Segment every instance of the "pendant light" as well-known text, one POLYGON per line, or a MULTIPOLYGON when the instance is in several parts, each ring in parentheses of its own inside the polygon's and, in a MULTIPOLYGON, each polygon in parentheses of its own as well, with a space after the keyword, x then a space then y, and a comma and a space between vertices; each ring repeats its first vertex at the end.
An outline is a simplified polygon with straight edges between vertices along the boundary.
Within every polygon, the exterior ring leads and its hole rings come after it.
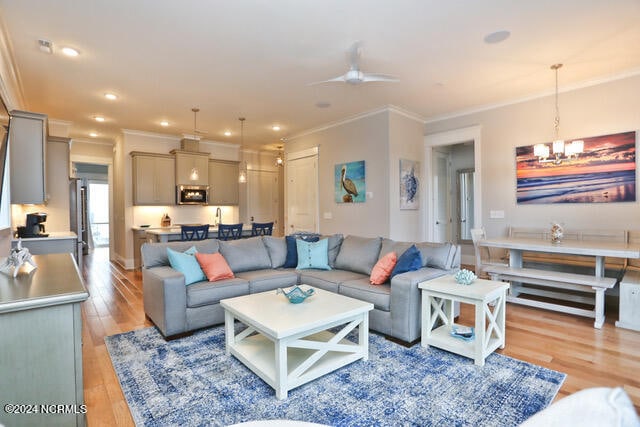
MULTIPOLYGON (((238 178, 238 182, 241 183, 246 183, 247 181, 247 172, 246 161, 243 161, 240 167, 239 175, 238 178)), ((245 118, 240 116, 239 120, 241 124, 241 141, 240 150, 242 154, 243 142, 243 131, 245 118)))
POLYGON ((279 151, 275 161, 277 167, 282 167, 284 164, 284 156, 282 150, 282 146, 279 146, 277 147, 279 151))
MULTIPOLYGON (((197 141, 199 140, 199 139, 197 135, 197 114, 200 110, 196 107, 192 107, 192 111, 194 114, 194 128, 193 139, 197 141)), ((197 167, 193 167, 190 172, 189 179, 192 181, 198 181, 199 179, 199 171, 197 167)))

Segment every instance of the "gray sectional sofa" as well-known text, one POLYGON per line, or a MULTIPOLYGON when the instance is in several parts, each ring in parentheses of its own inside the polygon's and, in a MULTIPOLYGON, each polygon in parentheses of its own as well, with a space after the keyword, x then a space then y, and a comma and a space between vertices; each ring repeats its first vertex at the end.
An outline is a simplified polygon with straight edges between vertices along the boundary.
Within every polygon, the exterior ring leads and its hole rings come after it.
POLYGON ((422 268, 397 275, 384 285, 369 285, 369 275, 378 259, 393 250, 399 256, 414 243, 398 242, 384 238, 369 238, 343 235, 321 236, 328 239, 328 259, 331 270, 283 268, 287 255, 286 239, 282 237, 263 236, 226 242, 213 239, 195 242, 148 243, 142 246, 144 311, 166 338, 224 322, 224 311, 219 303, 222 299, 287 287, 302 283, 372 303, 374 307, 369 316, 370 329, 404 342, 412 342, 420 338, 420 313, 421 295, 417 286, 419 282, 458 271, 460 264, 460 246, 449 243, 415 243, 421 254, 423 263, 422 268), (179 251, 184 251, 194 245, 198 252, 209 253, 221 252, 236 277, 214 282, 203 281, 185 286, 184 275, 170 267, 166 247, 179 251))

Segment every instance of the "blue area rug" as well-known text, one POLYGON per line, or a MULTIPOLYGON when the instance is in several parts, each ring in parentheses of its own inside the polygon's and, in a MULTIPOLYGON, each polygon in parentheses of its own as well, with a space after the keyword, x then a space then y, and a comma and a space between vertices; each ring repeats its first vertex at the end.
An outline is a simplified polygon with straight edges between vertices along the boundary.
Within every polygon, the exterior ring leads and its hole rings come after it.
POLYGON ((251 420, 270 419, 285 419, 306 421, 336 426, 406 425, 433 426, 514 426, 546 407, 553 399, 567 375, 494 353, 487 359, 484 367, 475 366, 472 360, 434 348, 424 349, 419 344, 406 348, 370 333, 370 356, 368 361, 358 361, 289 392, 288 400, 276 400, 274 390, 232 356, 224 355, 224 327, 214 327, 177 340, 166 342, 154 327, 106 337, 106 344, 123 391, 136 424, 142 426, 174 426, 227 425, 251 420))

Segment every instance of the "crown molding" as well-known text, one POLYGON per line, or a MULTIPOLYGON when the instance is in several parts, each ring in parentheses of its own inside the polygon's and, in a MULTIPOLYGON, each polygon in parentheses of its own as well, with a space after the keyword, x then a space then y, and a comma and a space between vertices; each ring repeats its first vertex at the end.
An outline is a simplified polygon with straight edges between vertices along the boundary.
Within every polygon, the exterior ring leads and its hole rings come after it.
POLYGON ((72 121, 68 121, 52 118, 48 118, 48 122, 51 124, 63 126, 70 126, 74 123, 72 121))
POLYGON ((73 144, 75 142, 84 143, 97 145, 114 146, 114 142, 108 142, 110 141, 92 139, 84 138, 75 138, 71 138, 73 144))
POLYGON ((410 111, 394 105, 390 104, 387 107, 388 111, 396 113, 412 120, 414 120, 422 124, 426 124, 426 119, 423 117, 417 114, 410 111))
POLYGON ((7 33, 6 26, 4 22, 3 16, 0 15, 0 96, 4 102, 8 111, 15 110, 22 110, 26 109, 24 94, 19 71, 15 64, 16 64, 13 53, 13 48, 7 33))
MULTIPOLYGON (((512 100, 499 103, 487 104, 440 115, 433 116, 426 118, 424 123, 427 124, 474 114, 492 110, 525 102, 555 95, 555 90, 550 90, 545 92, 523 97, 512 100)), ((593 79, 565 86, 558 89, 558 93, 564 93, 612 82, 638 76, 640 75, 640 68, 619 73, 611 76, 593 79)))
POLYGON ((178 136, 166 134, 157 133, 145 131, 130 129, 124 129, 120 129, 124 135, 131 135, 142 136, 161 139, 168 140, 172 142, 179 142, 181 138, 178 136))

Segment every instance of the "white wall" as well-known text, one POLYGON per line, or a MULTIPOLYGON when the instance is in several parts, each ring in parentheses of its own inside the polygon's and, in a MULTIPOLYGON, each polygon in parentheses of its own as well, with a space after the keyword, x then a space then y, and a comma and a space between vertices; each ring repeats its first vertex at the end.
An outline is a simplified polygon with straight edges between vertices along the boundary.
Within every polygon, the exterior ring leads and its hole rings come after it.
POLYGON ((388 181, 389 203, 389 238, 404 241, 420 241, 424 235, 423 228, 424 223, 423 218, 425 203, 422 192, 424 184, 424 165, 422 160, 424 156, 424 146, 423 142, 424 126, 423 122, 391 110, 389 114, 389 140, 388 159, 390 172, 388 181), (399 204, 400 194, 400 186, 399 165, 400 159, 416 160, 420 162, 420 169, 414 172, 418 174, 419 184, 420 210, 400 210, 399 204))
MULTIPOLYGON (((538 205, 516 205, 515 147, 553 140, 554 97, 550 96, 460 117, 426 123, 427 134, 442 132, 479 124, 482 130, 482 222, 490 236, 504 235, 509 226, 527 226, 548 227, 553 220, 563 222, 566 229, 640 229, 639 203, 552 204, 538 205), (489 210, 505 210, 505 219, 489 219, 489 210)), ((560 129, 561 137, 572 139, 640 129, 640 76, 637 76, 559 94, 561 124, 560 129)))
POLYGON ((320 213, 319 231, 325 234, 338 233, 372 237, 389 235, 389 149, 388 145, 389 125, 389 116, 387 111, 380 112, 312 132, 287 141, 286 148, 287 153, 297 152, 313 147, 319 146, 318 166, 319 170, 319 192, 318 197, 320 213), (336 203, 334 192, 334 172, 335 164, 365 160, 366 192, 372 194, 364 203, 336 203), (323 214, 330 214, 333 219, 325 219, 323 214))

